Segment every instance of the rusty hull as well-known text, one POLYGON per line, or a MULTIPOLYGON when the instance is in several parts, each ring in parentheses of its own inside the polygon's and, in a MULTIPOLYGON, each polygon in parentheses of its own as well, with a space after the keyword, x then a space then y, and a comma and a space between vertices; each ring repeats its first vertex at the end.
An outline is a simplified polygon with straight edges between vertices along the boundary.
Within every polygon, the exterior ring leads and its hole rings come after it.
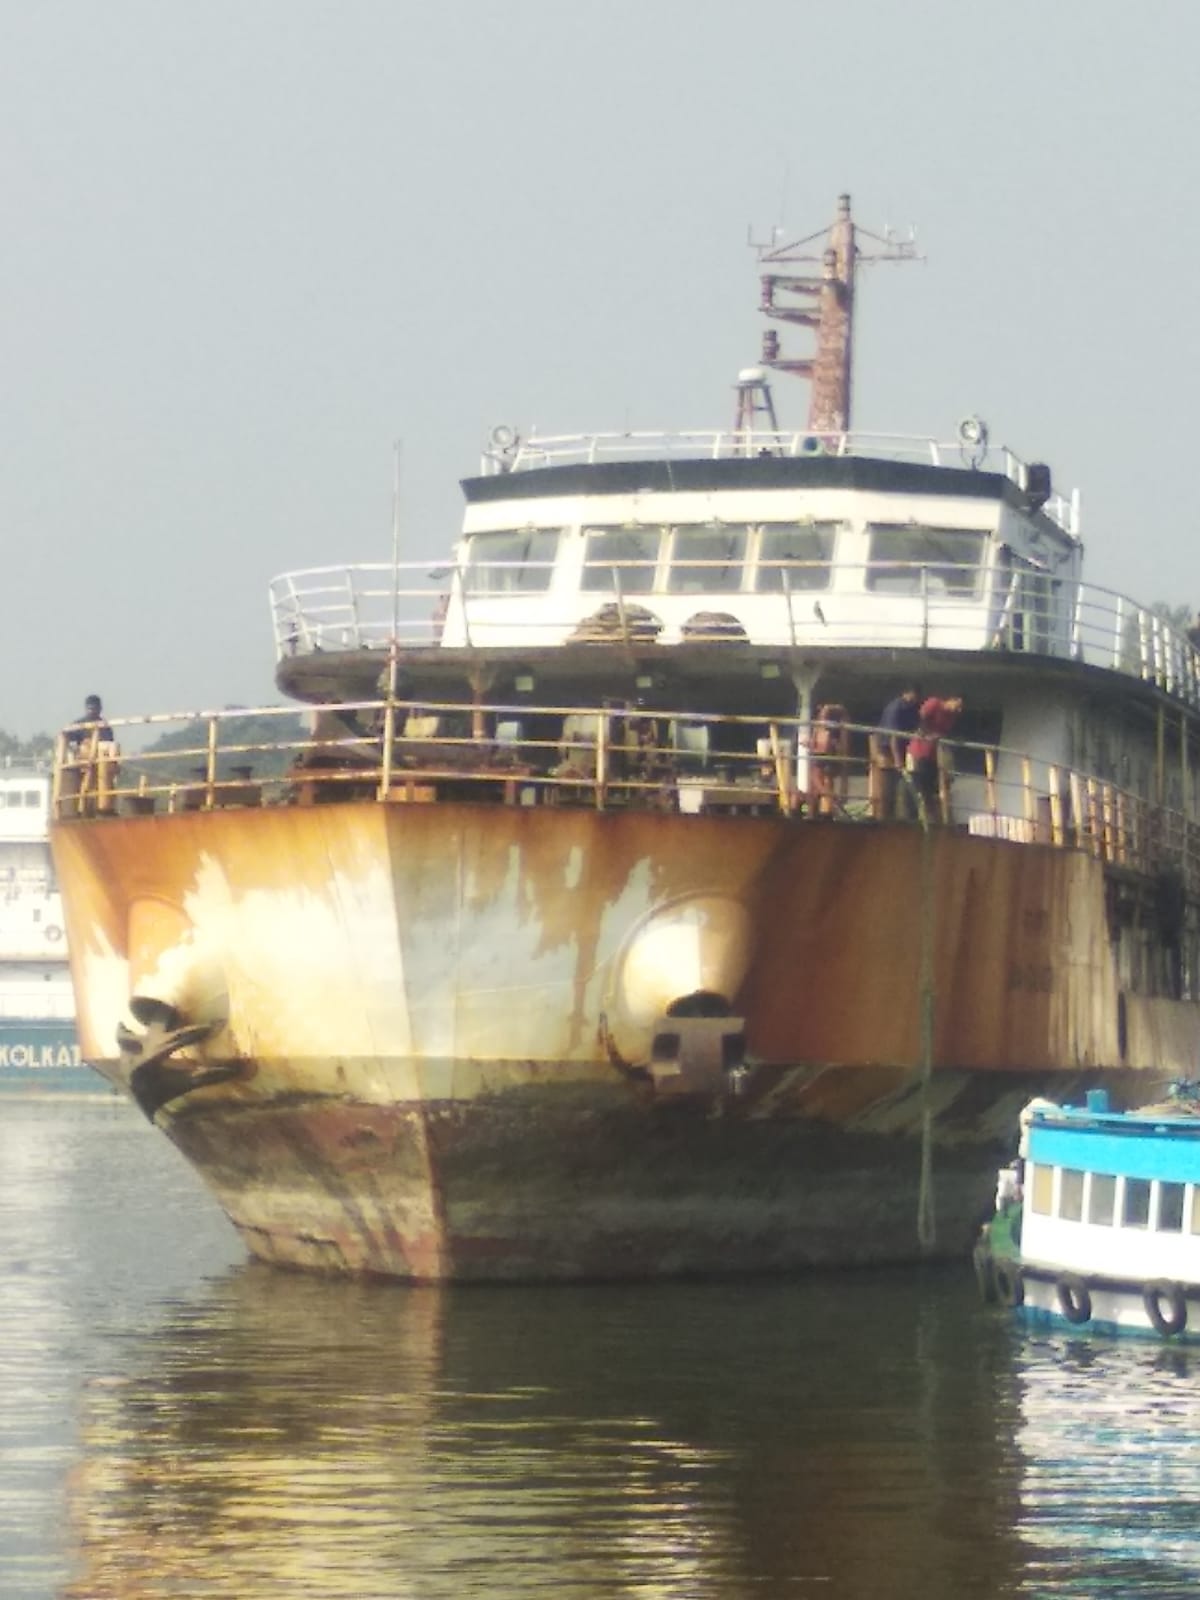
POLYGON ((52 840, 64 893, 84 1055, 129 1089, 136 1061, 115 1048, 135 997, 206 1033, 178 1051, 149 1111, 206 1180, 256 1256, 288 1265, 431 1280, 577 1278, 785 1268, 806 1263, 900 1260, 916 1256, 922 1129, 930 1134, 939 1249, 963 1250, 1011 1143, 1017 1109, 1032 1092, 1072 1093, 1103 1075, 1120 1083, 1144 1068, 1171 1077, 1200 1044, 1188 1006, 1127 1000, 1123 1046, 1100 863, 1083 854, 938 832, 924 849, 917 828, 796 826, 782 820, 470 805, 353 803, 60 823, 52 840), (678 1096, 661 1095, 647 1063, 673 999, 723 995, 745 1030, 745 1071, 678 1096), (933 907, 934 1072, 923 1079, 919 1042, 922 906, 933 907))

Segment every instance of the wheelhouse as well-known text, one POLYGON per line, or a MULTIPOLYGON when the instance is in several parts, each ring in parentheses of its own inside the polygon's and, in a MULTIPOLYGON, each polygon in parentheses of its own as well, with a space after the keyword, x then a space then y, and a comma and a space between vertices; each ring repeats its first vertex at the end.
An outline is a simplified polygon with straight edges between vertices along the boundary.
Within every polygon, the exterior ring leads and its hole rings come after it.
POLYGON ((547 647, 572 642, 576 630, 604 603, 650 608, 656 642, 670 646, 719 627, 720 635, 771 646, 836 643, 977 650, 1004 645, 1050 652, 1069 651, 1080 565, 1075 508, 1028 487, 1031 469, 1015 462, 1010 473, 844 456, 695 459, 588 463, 484 474, 464 484, 468 504, 440 638, 443 647, 502 647, 519 639, 547 647))

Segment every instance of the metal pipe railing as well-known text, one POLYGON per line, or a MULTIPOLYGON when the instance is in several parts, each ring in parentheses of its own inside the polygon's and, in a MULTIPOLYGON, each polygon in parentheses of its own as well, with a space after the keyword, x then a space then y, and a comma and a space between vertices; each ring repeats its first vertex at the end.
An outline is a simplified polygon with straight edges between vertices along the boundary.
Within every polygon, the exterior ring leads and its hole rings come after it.
POLYGON ((1190 636, 1150 609, 1104 587, 981 563, 788 561, 689 559, 673 567, 655 560, 588 561, 582 571, 588 587, 575 583, 562 593, 550 582, 552 563, 537 563, 537 583, 529 582, 530 563, 513 562, 458 564, 431 575, 426 566, 373 564, 284 574, 270 586, 277 656, 281 660, 315 651, 388 650, 392 645, 549 648, 564 645, 607 604, 615 605, 622 636, 629 634, 628 612, 636 599, 661 648, 695 636, 686 630, 697 612, 718 608, 750 645, 801 647, 985 650, 1082 662, 1152 684, 1179 702, 1200 710, 1200 655, 1190 636), (714 589, 687 589, 678 579, 682 570, 699 583, 711 571, 714 589))
MULTIPOLYGON (((415 795, 432 800, 585 804, 601 809, 642 805, 682 812, 760 812, 801 820, 820 814, 851 822, 881 821, 877 755, 885 730, 845 723, 838 743, 818 749, 812 738, 820 720, 716 715, 678 709, 411 701, 389 698, 320 707, 312 736, 284 724, 279 738, 247 740, 245 719, 296 718, 286 707, 109 720, 115 739, 174 724, 195 727, 195 738, 175 747, 121 752, 115 743, 59 738, 52 783, 52 813, 58 821, 267 804, 320 804, 347 798, 384 801, 415 795), (526 737, 525 724, 534 716, 557 730, 552 737, 526 737)), ((946 738, 940 748, 951 758, 939 772, 938 820, 987 837, 1088 851, 1101 860, 1148 874, 1172 869, 1200 894, 1200 824, 1100 777, 1013 749, 946 738)))

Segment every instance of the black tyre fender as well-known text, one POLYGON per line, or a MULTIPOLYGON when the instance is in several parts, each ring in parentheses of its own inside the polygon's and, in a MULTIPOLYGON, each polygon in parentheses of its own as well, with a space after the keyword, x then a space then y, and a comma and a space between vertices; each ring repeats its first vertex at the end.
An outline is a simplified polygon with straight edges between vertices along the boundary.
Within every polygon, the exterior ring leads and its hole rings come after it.
POLYGON ((1056 1296, 1059 1308, 1066 1320, 1074 1325, 1081 1325, 1091 1320, 1092 1312, 1092 1303, 1089 1289, 1085 1281, 1076 1274, 1064 1274, 1056 1281, 1056 1296))
POLYGON ((1156 1280, 1147 1284, 1143 1291, 1143 1303, 1147 1316, 1155 1330, 1164 1338, 1183 1332, 1187 1325, 1187 1301, 1179 1285, 1169 1280, 1156 1280))
POLYGON ((992 1273, 997 1299, 1004 1305, 1014 1309, 1024 1303, 1024 1276, 1019 1265, 1015 1262, 1002 1259, 993 1260, 992 1273))
POLYGON ((973 1264, 978 1291, 981 1299, 985 1304, 994 1304, 998 1298, 995 1277, 995 1263, 990 1248, 981 1240, 976 1244, 973 1254, 973 1264))

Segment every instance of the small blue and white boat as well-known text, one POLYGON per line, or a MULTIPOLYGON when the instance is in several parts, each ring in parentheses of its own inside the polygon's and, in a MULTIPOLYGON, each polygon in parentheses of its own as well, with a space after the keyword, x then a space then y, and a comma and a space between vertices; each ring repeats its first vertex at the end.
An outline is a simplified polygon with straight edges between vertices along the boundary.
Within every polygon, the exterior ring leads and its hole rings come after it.
POLYGON ((981 1294, 1014 1309, 1027 1322, 1112 1334, 1132 1334, 1200 1343, 1200 1085, 1175 1084, 1169 1101, 1131 1111, 1112 1111, 1106 1090, 1090 1090, 1084 1107, 1068 1107, 1035 1100, 1022 1112, 1019 1160, 999 1172, 995 1216, 984 1225, 974 1255, 981 1294))

